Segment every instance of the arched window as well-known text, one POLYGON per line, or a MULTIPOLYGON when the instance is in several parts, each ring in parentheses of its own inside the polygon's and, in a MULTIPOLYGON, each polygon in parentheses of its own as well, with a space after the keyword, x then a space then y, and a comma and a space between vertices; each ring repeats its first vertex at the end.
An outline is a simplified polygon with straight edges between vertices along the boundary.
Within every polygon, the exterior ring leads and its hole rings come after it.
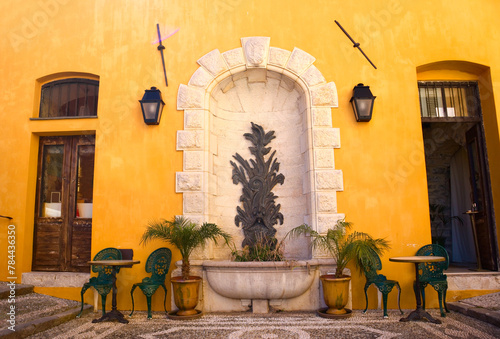
POLYGON ((52 82, 42 85, 41 94, 39 118, 66 117, 97 116, 98 93, 99 87, 99 81, 81 78, 69 78, 52 82))

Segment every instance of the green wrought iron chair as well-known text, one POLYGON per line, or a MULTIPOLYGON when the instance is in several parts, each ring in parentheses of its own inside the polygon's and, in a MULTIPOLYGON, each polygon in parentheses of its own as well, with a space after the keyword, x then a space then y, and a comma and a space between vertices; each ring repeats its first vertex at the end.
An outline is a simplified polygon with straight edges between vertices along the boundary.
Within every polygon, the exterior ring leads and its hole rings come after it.
POLYGON ((378 302, 380 308, 380 295, 382 295, 383 303, 383 314, 384 318, 388 318, 387 309, 387 301, 388 295, 392 290, 395 285, 398 290, 398 306, 402 315, 403 313, 400 306, 400 301, 401 289, 398 281, 392 280, 388 280, 385 275, 379 274, 378 275, 377 271, 382 269, 382 264, 380 258, 376 252, 372 250, 370 250, 372 253, 372 261, 367 258, 362 259, 363 269, 366 280, 364 290, 366 301, 366 305, 365 309, 362 313, 366 313, 368 306, 368 300, 367 291, 370 285, 374 284, 378 291, 378 302))
POLYGON ((164 297, 164 308, 166 313, 166 303, 167 289, 165 285, 165 277, 168 272, 172 255, 171 250, 167 248, 159 248, 150 254, 147 260, 145 268, 147 273, 151 273, 151 277, 147 277, 142 280, 142 282, 134 284, 131 289, 132 307, 132 311, 129 316, 131 316, 134 312, 134 303, 133 292, 138 286, 146 296, 148 309, 148 319, 152 319, 151 304, 151 298, 152 296, 160 286, 164 289, 165 296, 164 297))
POLYGON ((435 244, 430 244, 422 247, 416 253, 417 256, 440 256, 445 257, 445 261, 440 262, 422 263, 418 264, 419 279, 422 299, 422 306, 425 311, 425 286, 430 285, 437 291, 441 317, 445 317, 446 315, 443 309, 443 304, 445 310, 449 313, 446 303, 446 294, 448 286, 446 274, 442 273, 449 267, 449 258, 446 249, 439 245, 435 244))
MULTIPOLYGON (((88 288, 92 287, 101 295, 102 309, 102 313, 104 316, 105 312, 106 298, 112 289, 113 285, 112 274, 112 267, 108 266, 92 265, 92 271, 98 274, 97 277, 92 277, 88 282, 83 285, 81 292, 81 299, 82 303, 81 310, 77 317, 78 318, 80 317, 83 311, 84 303, 84 294, 88 288)), ((100 260, 122 260, 122 255, 119 249, 113 248, 110 247, 102 250, 96 254, 93 260, 95 261, 100 260)))

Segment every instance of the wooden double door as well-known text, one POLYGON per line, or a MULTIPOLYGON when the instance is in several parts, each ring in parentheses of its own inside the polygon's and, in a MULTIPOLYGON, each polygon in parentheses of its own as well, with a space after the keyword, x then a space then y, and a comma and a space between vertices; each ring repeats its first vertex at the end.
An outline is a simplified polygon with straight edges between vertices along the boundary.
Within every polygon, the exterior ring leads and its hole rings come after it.
POLYGON ((81 135, 77 136, 40 137, 34 228, 34 245, 32 267, 33 271, 51 271, 88 272, 91 249, 94 169, 95 135, 81 135))

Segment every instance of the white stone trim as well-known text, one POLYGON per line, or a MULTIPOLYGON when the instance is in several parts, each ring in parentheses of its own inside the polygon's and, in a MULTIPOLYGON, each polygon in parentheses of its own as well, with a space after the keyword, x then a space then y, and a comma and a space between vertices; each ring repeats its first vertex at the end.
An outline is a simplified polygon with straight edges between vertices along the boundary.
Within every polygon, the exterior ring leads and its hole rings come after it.
MULTIPOLYGON (((211 167, 211 156, 217 152, 217 139, 208 129, 208 114, 217 114, 210 111, 210 97, 212 89, 221 83, 223 92, 231 89, 235 84, 227 78, 231 76, 235 82, 239 73, 252 69, 266 69, 283 75, 280 86, 288 90, 293 90, 297 84, 305 91, 305 125, 308 132, 307 145, 303 145, 304 153, 309 156, 308 175, 304 182, 304 194, 308 195, 311 206, 307 206, 308 214, 304 217, 317 231, 324 232, 329 228, 333 227, 338 219, 342 219, 345 215, 337 213, 336 192, 344 189, 342 171, 334 168, 333 149, 340 147, 340 137, 339 128, 332 128, 331 107, 338 107, 337 89, 333 82, 327 82, 323 75, 313 64, 316 59, 305 51, 295 47, 292 51, 270 46, 270 37, 241 37, 241 47, 221 53, 216 49, 202 56, 197 62, 200 66, 193 74, 187 85, 181 84, 178 89, 177 102, 177 110, 184 110, 184 130, 177 131, 176 149, 184 152, 183 172, 176 172, 176 192, 183 193, 183 214, 200 222, 209 221, 210 213, 208 199, 213 192, 208 188, 213 187, 212 181, 216 178, 211 167)), ((248 75, 250 81, 259 82, 265 72, 248 75)))

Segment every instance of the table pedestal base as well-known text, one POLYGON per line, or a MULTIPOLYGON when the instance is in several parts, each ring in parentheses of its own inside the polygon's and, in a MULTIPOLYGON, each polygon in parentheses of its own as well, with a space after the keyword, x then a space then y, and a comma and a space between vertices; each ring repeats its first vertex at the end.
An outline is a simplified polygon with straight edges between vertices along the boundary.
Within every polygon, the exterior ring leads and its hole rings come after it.
POLYGON ((100 318, 92 320, 92 323, 98 323, 104 321, 108 321, 117 320, 118 322, 126 324, 130 322, 128 320, 124 318, 124 316, 120 311, 116 310, 112 310, 104 315, 100 318))
POLYGON ((400 319, 400 322, 414 321, 421 320, 425 319, 432 323, 439 324, 443 323, 441 321, 432 317, 429 313, 424 310, 420 308, 417 308, 417 309, 411 312, 407 317, 403 318, 400 319))

